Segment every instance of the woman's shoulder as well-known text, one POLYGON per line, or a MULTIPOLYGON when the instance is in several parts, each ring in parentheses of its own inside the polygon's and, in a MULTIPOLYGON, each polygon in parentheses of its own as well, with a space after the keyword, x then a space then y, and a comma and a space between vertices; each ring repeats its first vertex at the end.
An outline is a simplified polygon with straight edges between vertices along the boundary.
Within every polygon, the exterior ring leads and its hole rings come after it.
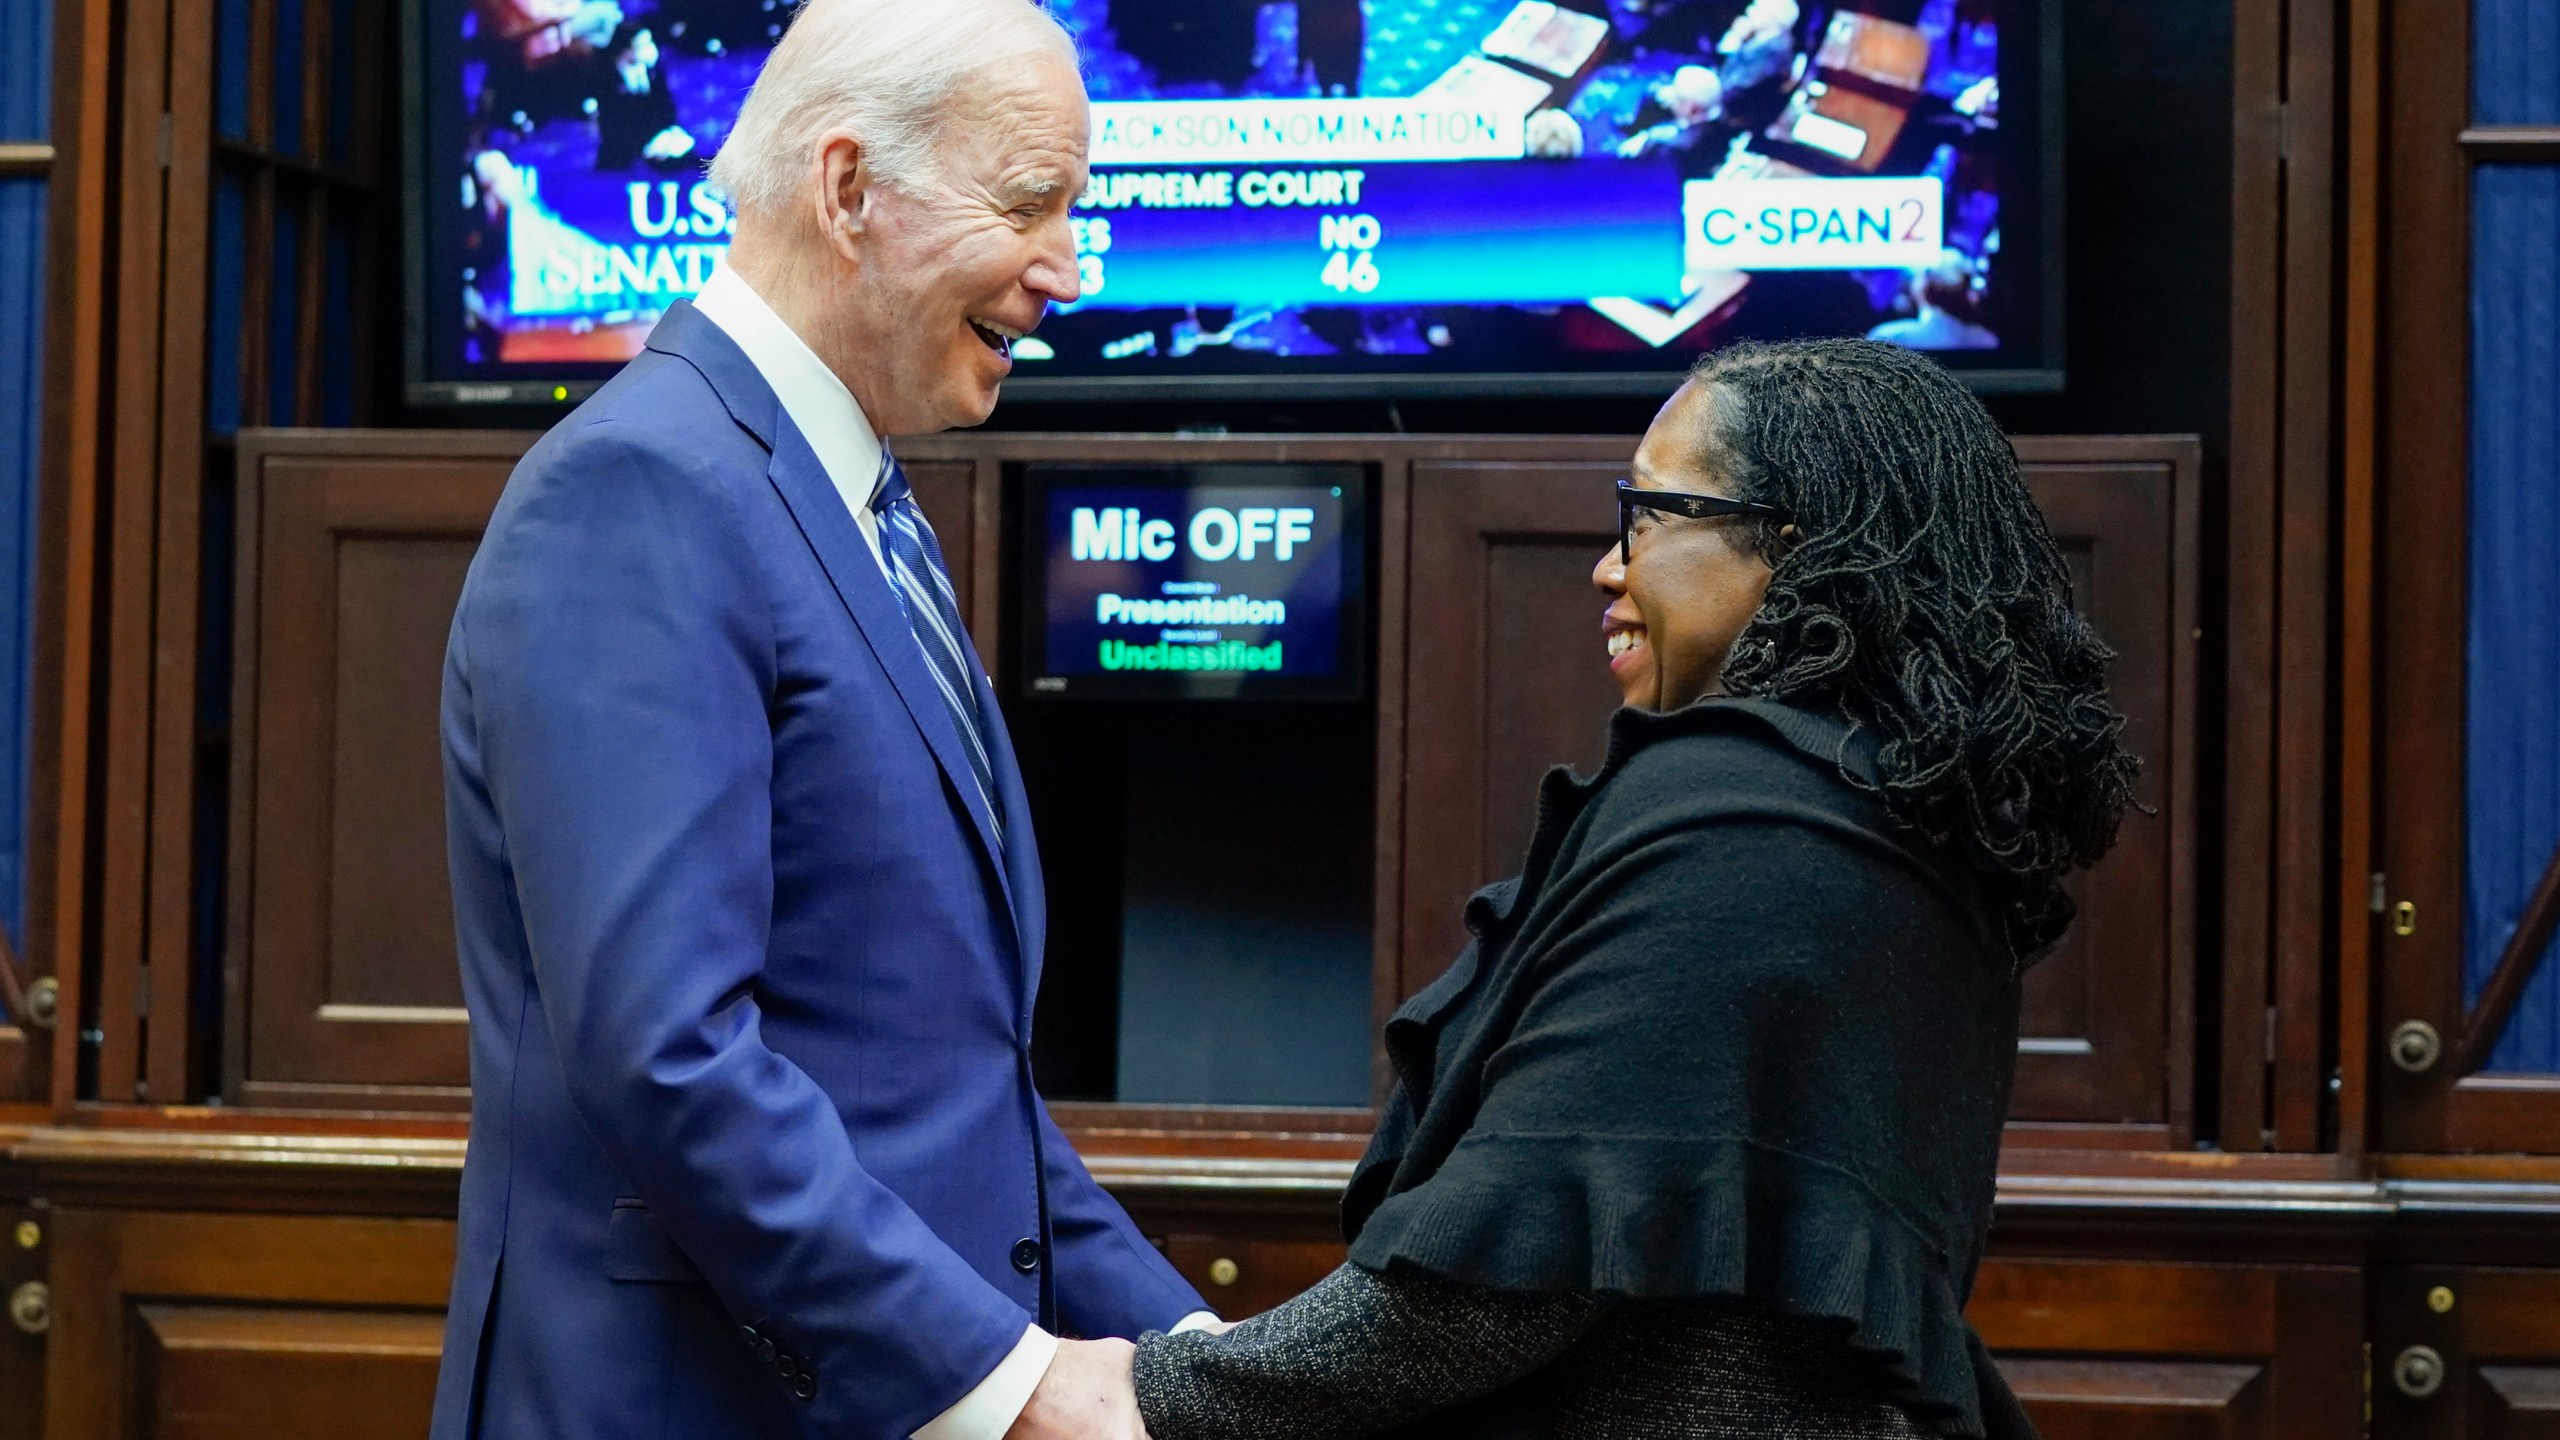
POLYGON ((1624 710, 1613 720, 1609 758, 1594 779, 1596 804, 1630 817, 1818 813, 1871 829, 1884 818, 1874 800, 1877 775, 1872 737, 1835 712, 1773 700, 1718 697, 1669 713, 1624 710))

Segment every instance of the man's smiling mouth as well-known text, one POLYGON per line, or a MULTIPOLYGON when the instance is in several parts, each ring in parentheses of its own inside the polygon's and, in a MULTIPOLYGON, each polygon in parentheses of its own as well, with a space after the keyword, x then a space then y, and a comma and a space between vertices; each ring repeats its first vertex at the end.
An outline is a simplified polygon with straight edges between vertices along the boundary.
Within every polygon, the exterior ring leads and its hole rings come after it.
POLYGON ((982 343, 999 355, 1009 359, 1013 342, 1023 338, 1026 332, 991 321, 973 319, 969 321, 970 326, 982 343))

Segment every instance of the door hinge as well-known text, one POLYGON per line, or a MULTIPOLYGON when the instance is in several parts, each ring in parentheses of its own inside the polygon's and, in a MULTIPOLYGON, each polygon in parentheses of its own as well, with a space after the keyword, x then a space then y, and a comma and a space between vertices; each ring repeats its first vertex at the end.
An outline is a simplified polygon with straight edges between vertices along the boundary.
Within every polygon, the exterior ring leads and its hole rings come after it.
POLYGON ((2265 1011, 2264 1040, 2264 1061, 2270 1066, 2277 1064, 2278 1030, 2278 1011, 2272 1006, 2265 1011))
POLYGON ((2369 912, 2376 915, 2384 914, 2388 908, 2387 891, 2387 875, 2381 871, 2374 871, 2369 878, 2368 903, 2369 912))
POLYGON ((161 169, 171 169, 174 140, 174 118, 172 114, 165 112, 159 118, 157 145, 158 162, 161 169))

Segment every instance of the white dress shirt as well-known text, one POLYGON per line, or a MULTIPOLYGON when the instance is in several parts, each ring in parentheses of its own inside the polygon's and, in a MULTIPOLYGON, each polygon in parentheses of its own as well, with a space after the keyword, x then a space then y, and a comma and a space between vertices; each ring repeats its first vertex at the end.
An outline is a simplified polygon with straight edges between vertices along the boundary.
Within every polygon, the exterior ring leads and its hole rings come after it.
MULTIPOLYGON (((792 422, 809 443, 847 507, 876 561, 882 560, 877 518, 870 507, 882 464, 883 445, 846 384, 747 283, 722 264, 693 301, 695 307, 738 345, 773 391, 792 422)), ((1009 1355, 969 1393, 913 1434, 912 1440, 1000 1440, 1017 1420, 1059 1350, 1057 1338, 1032 1323, 1009 1355)), ((1217 1317, 1203 1310, 1186 1317, 1174 1327, 1176 1333, 1214 1322, 1217 1317)))

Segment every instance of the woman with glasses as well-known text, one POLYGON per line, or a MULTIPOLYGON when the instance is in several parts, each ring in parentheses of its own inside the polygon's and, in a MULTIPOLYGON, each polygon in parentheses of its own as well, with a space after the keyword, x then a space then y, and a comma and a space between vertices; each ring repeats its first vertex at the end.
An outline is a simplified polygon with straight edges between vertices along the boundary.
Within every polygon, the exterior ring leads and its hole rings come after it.
POLYGON ((1620 541, 1595 568, 1607 662, 1626 700, 1596 775, 1549 774, 1523 872, 1467 903, 1473 944, 1387 1027, 1400 1083, 1344 1199, 1351 1262, 1290 1304, 1222 1332, 1143 1338, 1134 1378, 1153 1440, 1326 1440, 1389 1431, 1429 1437, 2024 1437, 2034 1432, 1961 1314, 1987 1230, 2017 1039, 2020 976, 2069 923, 2062 880, 2109 849, 2137 772, 2103 683, 2108 653, 2074 609, 2067 573, 2004 437, 1972 395, 1927 359, 1877 342, 1824 341, 1738 348, 1710 358, 1660 412, 1616 496, 1620 541))

